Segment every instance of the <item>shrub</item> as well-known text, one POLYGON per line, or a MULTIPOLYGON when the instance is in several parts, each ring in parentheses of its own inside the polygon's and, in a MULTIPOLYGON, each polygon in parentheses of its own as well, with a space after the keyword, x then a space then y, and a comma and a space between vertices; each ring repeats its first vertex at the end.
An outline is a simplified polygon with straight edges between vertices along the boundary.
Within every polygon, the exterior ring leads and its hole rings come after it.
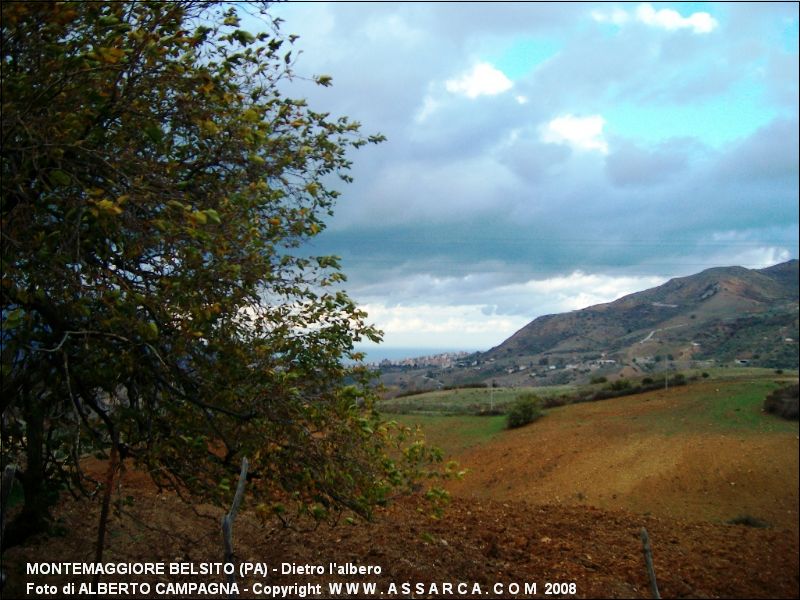
POLYGON ((551 396, 544 399, 543 398, 542 405, 543 408, 553 408, 566 405, 572 402, 570 397, 564 394, 557 396, 551 396))
POLYGON ((709 373, 707 372, 703 372, 702 375, 703 378, 707 378, 709 377, 709 373))
POLYGON ((685 375, 681 373, 677 373, 670 378, 669 379, 669 384, 675 386, 685 385, 687 383, 685 375))
POLYGON ((620 379, 615 381, 610 384, 610 389, 614 391, 621 391, 626 390, 631 387, 631 383, 626 379, 620 379))
POLYGON ((794 384, 778 389, 769 394, 766 398, 763 406, 766 411, 791 420, 798 420, 800 412, 798 409, 798 384, 794 384))
POLYGON ((541 401, 535 394, 528 392, 519 395, 510 408, 507 417, 507 429, 516 428, 527 424, 535 420, 541 416, 541 401))
POLYGON ((654 380, 650 377, 646 377, 642 379, 642 384, 645 385, 653 384, 654 382, 654 380))
POLYGON ((597 377, 592 377, 590 381, 591 384, 598 384, 605 383, 607 382, 607 378, 603 376, 595 376, 597 377))
POLYGON ((757 518, 750 515, 741 515, 727 521, 728 524, 737 525, 742 525, 750 527, 759 528, 765 528, 770 527, 768 523, 762 520, 757 518))

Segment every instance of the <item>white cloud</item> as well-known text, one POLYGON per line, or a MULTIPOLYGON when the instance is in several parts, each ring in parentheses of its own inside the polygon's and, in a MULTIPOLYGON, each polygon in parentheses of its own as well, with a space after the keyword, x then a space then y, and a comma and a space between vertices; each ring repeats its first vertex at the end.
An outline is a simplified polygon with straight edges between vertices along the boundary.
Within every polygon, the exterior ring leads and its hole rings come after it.
POLYGON ((414 120, 418 123, 422 123, 441 106, 441 102, 429 95, 424 98, 422 107, 419 110, 414 116, 414 120))
POLYGON ((592 18, 597 21, 603 23, 611 23, 615 25, 621 25, 627 22, 630 18, 629 14, 624 10, 617 7, 615 7, 607 12, 600 11, 596 10, 591 13, 592 18))
POLYGON ((602 23, 609 23, 619 26, 626 24, 633 18, 649 26, 661 28, 670 31, 682 29, 690 29, 697 34, 703 34, 710 33, 718 26, 718 22, 707 12, 695 12, 685 17, 673 9, 665 8, 657 10, 649 3, 643 3, 638 6, 632 15, 619 7, 615 7, 608 11, 595 10, 591 12, 591 17, 596 21, 602 23))
MULTIPOLYGON (((790 260, 792 256, 788 249, 769 246, 758 246, 760 247, 746 248, 736 251, 724 251, 711 254, 708 259, 709 264, 714 265, 736 265, 752 269, 760 269, 790 260)), ((724 235, 718 237, 715 234, 714 239, 725 239, 724 235)), ((734 237, 739 237, 736 233, 734 237)))
POLYGON ((580 271, 576 271, 568 275, 539 280, 532 280, 499 288, 494 292, 499 296, 530 298, 535 299, 539 307, 546 307, 546 312, 557 313, 580 309, 603 303, 610 302, 629 294, 659 285, 664 282, 664 278, 653 276, 614 276, 599 274, 586 274, 580 271))
POLYGON ((489 316, 485 314, 483 305, 465 305, 455 306, 447 305, 425 304, 390 306, 380 303, 363 305, 369 316, 369 320, 384 332, 384 346, 389 347, 428 347, 481 348, 486 349, 501 342, 526 324, 529 320, 522 316, 496 315, 489 316))
POLYGON ((656 10, 649 3, 639 4, 636 10, 636 16, 638 20, 648 25, 669 30, 683 29, 685 28, 692 29, 694 33, 709 33, 717 27, 718 23, 708 12, 696 12, 687 17, 683 17, 677 11, 665 8, 665 9, 656 10))
POLYGON ((406 299, 395 305, 390 305, 376 298, 362 305, 369 315, 369 320, 384 332, 384 346, 389 347, 443 347, 471 349, 486 349, 499 344, 538 316, 566 312, 615 300, 626 295, 662 284, 666 279, 654 276, 616 276, 576 271, 568 275, 499 285, 492 275, 479 273, 458 278, 434 278, 417 276, 410 279, 428 280, 427 302, 421 302, 411 299, 420 297, 419 285, 411 284, 409 289, 401 290, 393 288, 392 295, 406 299), (448 301, 458 296, 462 303, 458 304, 448 301))
POLYGON ((540 129, 540 139, 547 143, 566 144, 578 150, 597 151, 603 154, 608 154, 608 145, 603 136, 603 129, 606 122, 601 115, 593 115, 585 117, 578 117, 568 114, 553 119, 540 129))
POLYGON ((456 94, 461 94, 473 99, 483 95, 496 95, 507 91, 513 87, 513 83, 504 73, 488 63, 482 62, 475 65, 472 70, 456 78, 445 81, 445 85, 448 92, 456 94))
POLYGON ((396 14, 385 16, 374 16, 367 22, 364 28, 365 32, 369 39, 373 42, 385 43, 389 41, 393 44, 400 43, 405 46, 411 46, 421 43, 426 35, 424 31, 410 26, 404 18, 396 14))

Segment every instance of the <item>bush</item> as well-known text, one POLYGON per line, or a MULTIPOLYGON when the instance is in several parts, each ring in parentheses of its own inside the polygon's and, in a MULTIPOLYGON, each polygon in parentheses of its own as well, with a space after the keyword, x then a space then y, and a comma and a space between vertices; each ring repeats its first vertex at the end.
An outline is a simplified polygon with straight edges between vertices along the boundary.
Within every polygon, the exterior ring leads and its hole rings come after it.
POLYGON ((750 515, 741 515, 727 521, 728 524, 735 525, 742 525, 750 527, 759 528, 766 528, 770 525, 766 522, 750 515))
POLYGON ((646 377, 642 379, 642 384, 645 385, 653 384, 654 382, 654 380, 650 377, 646 377))
POLYGON ((685 375, 681 373, 675 373, 669 380, 669 385, 677 386, 686 385, 687 381, 685 375))
POLYGON ((626 379, 620 379, 615 381, 610 384, 610 389, 614 391, 621 391, 629 389, 631 387, 631 383, 626 379))
POLYGON ((798 409, 798 384, 794 384, 776 390, 769 394, 766 398, 763 406, 766 411, 791 420, 798 420, 800 412, 798 409))
POLYGON ((563 406, 571 403, 572 399, 568 396, 563 394, 558 396, 551 396, 544 399, 543 398, 542 405, 543 408, 553 408, 563 406))
POLYGON ((507 417, 507 429, 515 428, 523 426, 535 420, 541 416, 541 401, 535 394, 528 392, 519 395, 510 408, 507 417))
POLYGON ((591 384, 598 384, 605 383, 607 382, 607 378, 603 376, 598 376, 596 377, 592 377, 590 381, 591 384))

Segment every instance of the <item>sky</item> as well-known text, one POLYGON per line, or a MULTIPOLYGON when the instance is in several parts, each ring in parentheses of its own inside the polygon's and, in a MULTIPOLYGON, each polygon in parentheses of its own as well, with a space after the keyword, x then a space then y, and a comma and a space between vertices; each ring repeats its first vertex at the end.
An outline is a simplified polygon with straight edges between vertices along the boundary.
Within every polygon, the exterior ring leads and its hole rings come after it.
POLYGON ((492 3, 384 3, 276 4, 270 14, 283 18, 282 32, 300 35, 295 73, 305 78, 330 74, 334 85, 325 89, 299 77, 286 91, 309 100, 311 108, 360 121, 364 133, 383 133, 388 141, 352 153, 354 183, 338 188, 343 193, 325 231, 311 242, 310 252, 341 255, 349 294, 384 332, 384 347, 488 350, 538 316, 580 309, 716 266, 765 267, 798 256, 798 3, 492 3))

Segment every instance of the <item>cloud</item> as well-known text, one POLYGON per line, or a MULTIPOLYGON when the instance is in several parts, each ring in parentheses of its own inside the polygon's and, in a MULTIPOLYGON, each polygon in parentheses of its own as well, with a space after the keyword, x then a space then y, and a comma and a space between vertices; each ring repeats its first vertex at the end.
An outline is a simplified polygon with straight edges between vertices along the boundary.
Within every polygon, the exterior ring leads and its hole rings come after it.
POLYGON ((435 289, 420 302, 405 296, 400 303, 390 304, 380 301, 368 302, 363 305, 373 323, 384 332, 386 346, 447 347, 459 347, 485 349, 498 344, 538 316, 575 310, 615 300, 625 295, 661 284, 666 278, 653 276, 619 276, 599 274, 588 274, 577 271, 568 275, 508 284, 500 283, 495 273, 457 278, 428 279, 435 289), (457 295, 462 299, 457 305, 448 300, 457 295))
POLYGON ((601 115, 593 115, 585 117, 579 117, 569 114, 553 119, 541 128, 540 134, 541 140, 547 143, 566 144, 577 150, 590 151, 597 151, 603 154, 608 154, 608 145, 603 136, 603 130, 606 121, 601 115))
POLYGON ((502 72, 487 62, 480 62, 474 66, 472 70, 459 77, 445 81, 445 86, 448 92, 455 94, 460 94, 472 99, 485 95, 493 96, 507 91, 513 87, 513 82, 502 72))
POLYGON ((643 3, 636 8, 632 15, 619 7, 615 7, 608 11, 596 10, 591 12, 591 17, 598 22, 621 26, 634 19, 646 25, 671 31, 682 29, 689 29, 696 34, 706 34, 711 32, 718 26, 718 22, 708 12, 696 12, 684 18, 680 13, 672 9, 667 8, 656 10, 650 3, 643 3))
POLYGON ((614 6, 610 11, 605 12, 598 10, 592 11, 591 15, 594 20, 603 23, 609 23, 620 26, 626 23, 630 20, 630 16, 626 11, 614 6))
POLYGON ((454 347, 468 349, 487 349, 522 327, 528 322, 526 318, 518 316, 509 316, 487 315, 482 305, 461 305, 457 306, 428 304, 401 305, 389 306, 379 303, 363 305, 369 316, 369 320, 384 332, 384 342, 387 347, 405 347, 430 348, 454 347))
POLYGON ((677 11, 670 9, 664 9, 656 10, 649 3, 639 4, 635 12, 636 18, 641 22, 654 27, 658 27, 669 31, 687 28, 698 34, 710 33, 718 26, 718 22, 707 12, 696 12, 687 17, 683 17, 677 11))
POLYGON ((732 145, 726 155, 723 156, 718 165, 718 176, 722 179, 730 179, 738 182, 771 181, 787 180, 796 184, 799 173, 800 153, 800 126, 796 119, 777 119, 754 132, 751 136, 732 145))
POLYGON ((651 148, 645 147, 626 141, 619 141, 606 160, 606 171, 612 183, 618 186, 644 186, 664 183, 674 179, 690 166, 703 158, 703 147, 690 139, 679 138, 670 140, 651 148))
POLYGON ((480 4, 274 4, 274 11, 286 18, 285 31, 300 34, 297 79, 284 83, 290 97, 307 97, 313 109, 359 120, 365 133, 385 133, 389 142, 352 152, 354 184, 333 186, 343 193, 328 227, 304 252, 341 255, 348 280, 344 287, 387 330, 386 345, 489 348, 538 315, 579 308, 654 285, 647 277, 668 279, 721 265, 763 266, 798 254, 797 5, 772 3, 651 5, 558 3, 480 4), (515 69, 508 56, 531 40, 546 39, 553 53, 533 69, 515 69), (332 74, 335 86, 323 89, 306 80, 316 73, 332 74), (714 236, 715 232, 733 232, 746 237, 714 236), (724 35, 703 35, 724 26, 724 35))

